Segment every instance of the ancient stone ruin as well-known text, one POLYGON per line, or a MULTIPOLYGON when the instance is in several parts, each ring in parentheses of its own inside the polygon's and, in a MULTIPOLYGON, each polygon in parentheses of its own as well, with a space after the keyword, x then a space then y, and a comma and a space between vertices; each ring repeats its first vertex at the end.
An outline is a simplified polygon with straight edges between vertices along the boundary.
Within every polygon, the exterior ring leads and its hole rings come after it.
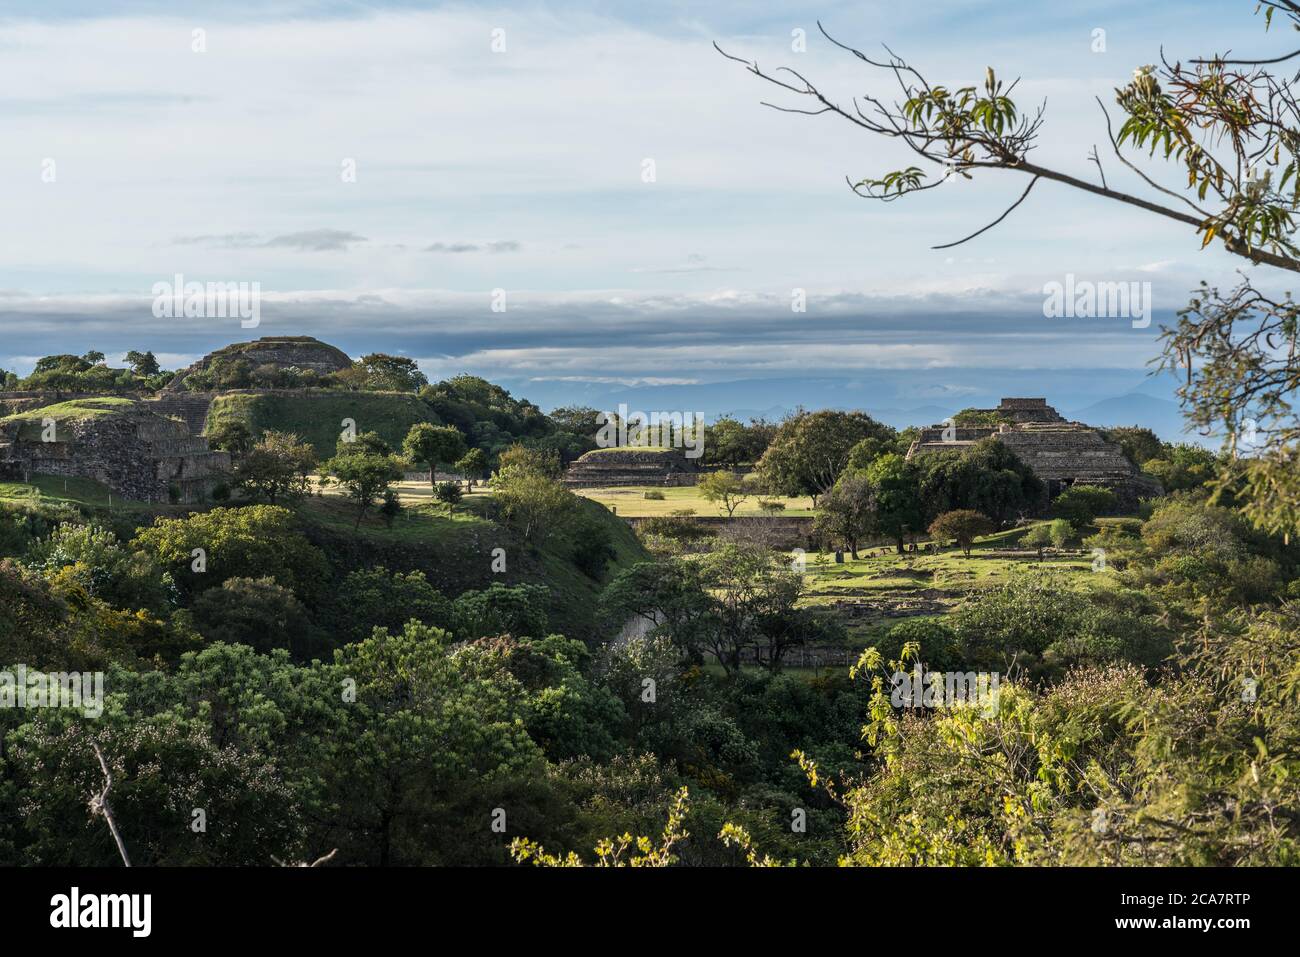
POLYGON ((253 368, 268 366, 276 369, 309 371, 323 376, 349 368, 353 364, 348 355, 336 347, 309 336, 281 336, 277 337, 264 337, 254 341, 231 344, 205 356, 189 367, 179 372, 165 388, 163 393, 174 393, 187 391, 186 380, 195 371, 208 368, 214 361, 246 361, 253 368))
POLYGON ((1042 398, 1003 398, 996 409, 976 411, 998 419, 997 424, 970 426, 937 425, 923 429, 908 451, 908 457, 939 451, 961 450, 989 437, 995 438, 1016 454, 1046 484, 1053 497, 1069 485, 1095 485, 1110 488, 1127 508, 1135 507, 1140 499, 1160 495, 1160 484, 1144 474, 1126 457, 1118 444, 1111 442, 1097 429, 1082 423, 1066 421, 1042 398))
POLYGON ((687 458, 682 449, 660 449, 620 447, 594 450, 586 453, 570 464, 564 477, 565 484, 573 488, 650 485, 655 486, 683 486, 694 485, 698 478, 698 466, 696 460, 687 458))
POLYGON ((82 406, 72 403, 29 411, 0 419, 0 475, 12 480, 26 480, 36 474, 90 478, 99 481, 124 498, 149 502, 195 503, 207 500, 214 488, 228 477, 231 462, 228 453, 210 450, 206 439, 191 434, 184 423, 149 412, 143 403, 133 402, 97 407, 91 399, 82 406))

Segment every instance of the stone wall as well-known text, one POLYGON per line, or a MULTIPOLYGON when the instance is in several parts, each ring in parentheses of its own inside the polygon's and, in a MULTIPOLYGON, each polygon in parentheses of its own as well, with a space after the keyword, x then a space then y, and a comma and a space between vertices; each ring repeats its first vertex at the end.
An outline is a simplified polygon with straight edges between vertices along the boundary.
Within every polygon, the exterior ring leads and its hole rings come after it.
POLYGON ((676 449, 602 449, 586 453, 569 465, 563 480, 568 487, 650 486, 687 486, 697 484, 699 468, 696 460, 687 458, 682 450, 676 449))
POLYGON ((207 500, 213 488, 228 477, 231 462, 228 453, 211 451, 205 439, 192 435, 182 423, 137 408, 125 412, 60 420, 55 423, 54 442, 41 441, 38 421, 33 435, 33 420, 0 421, 0 472, 12 479, 22 479, 33 473, 96 479, 124 498, 142 501, 192 503, 207 500))

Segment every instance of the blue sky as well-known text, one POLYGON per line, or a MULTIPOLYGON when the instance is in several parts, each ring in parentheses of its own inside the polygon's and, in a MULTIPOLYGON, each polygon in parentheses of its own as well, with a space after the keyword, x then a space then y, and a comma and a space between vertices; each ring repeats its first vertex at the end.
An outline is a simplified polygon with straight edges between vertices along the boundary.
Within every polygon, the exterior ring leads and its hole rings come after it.
MULTIPOLYGON (((1094 179, 1087 152, 1105 136, 1094 95, 1109 103, 1135 67, 1168 55, 1279 51, 1290 37, 1265 34, 1252 2, 1104 3, 636 3, 57 3, 8 0, 0 14, 0 167, 7 229, 0 233, 0 367, 23 371, 47 352, 150 348, 175 365, 248 334, 228 319, 154 320, 149 289, 162 279, 259 282, 264 296, 262 334, 317 334, 350 350, 406 352, 433 377, 470 370, 551 401, 611 399, 619 388, 680 388, 683 404, 709 386, 710 411, 797 406, 800 377, 830 383, 817 403, 908 408, 983 397, 1003 380, 1048 396, 1068 381, 1072 391, 1057 404, 1077 408, 1139 388, 1159 330, 1201 279, 1230 284, 1241 263, 1200 245, 1187 229, 1046 183, 999 228, 953 251, 930 250, 982 226, 1023 190, 1023 178, 1001 172, 888 206, 855 199, 843 181, 903 165, 903 155, 834 118, 781 115, 758 104, 775 92, 711 50, 712 42, 771 67, 789 63, 844 99, 883 84, 816 35, 815 20, 864 49, 886 42, 942 83, 978 82, 989 64, 1005 77, 1021 76, 1020 102, 1048 104, 1037 160, 1094 179), (1071 273, 1086 280, 1151 282, 1157 323, 1144 330, 1122 321, 1051 321, 1042 316, 1042 286, 1071 273), (788 311, 793 288, 807 290, 807 313, 788 311), (507 312, 491 312, 491 290, 507 290, 507 312), (790 49, 793 29, 808 31, 807 52, 790 49), (493 30, 504 31, 505 51, 492 52, 493 30), (1093 52, 1095 29, 1105 30, 1105 52, 1093 52), (645 160, 654 160, 655 182, 642 181, 645 160)), ((1145 188, 1101 151, 1110 184, 1141 193, 1145 188)))

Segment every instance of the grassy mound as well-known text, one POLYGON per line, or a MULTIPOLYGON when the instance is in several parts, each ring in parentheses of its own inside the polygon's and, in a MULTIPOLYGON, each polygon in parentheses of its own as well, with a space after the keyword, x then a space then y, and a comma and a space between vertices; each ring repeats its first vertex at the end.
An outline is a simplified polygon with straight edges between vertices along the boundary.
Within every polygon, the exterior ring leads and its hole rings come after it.
POLYGON ((95 397, 70 400, 63 402, 17 412, 4 417, 0 421, 38 422, 46 418, 52 418, 58 421, 74 420, 114 414, 130 410, 139 404, 135 400, 118 397, 95 397))
POLYGON ((281 431, 296 434, 313 447, 321 459, 333 456, 345 419, 354 420, 358 433, 374 431, 395 448, 399 448, 411 426, 421 422, 440 424, 440 418, 416 395, 400 393, 320 391, 300 394, 233 394, 216 397, 208 413, 207 430, 211 432, 222 423, 231 420, 242 421, 256 437, 267 431, 281 431))

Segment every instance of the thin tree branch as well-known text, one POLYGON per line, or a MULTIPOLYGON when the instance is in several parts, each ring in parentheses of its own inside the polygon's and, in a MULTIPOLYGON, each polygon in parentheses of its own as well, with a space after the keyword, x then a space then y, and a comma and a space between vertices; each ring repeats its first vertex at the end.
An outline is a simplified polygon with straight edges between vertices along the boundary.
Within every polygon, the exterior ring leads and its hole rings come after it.
POLYGON ((1016 208, 1026 199, 1033 187, 1038 181, 1039 177, 1035 176, 1030 182, 1019 198, 996 219, 977 231, 955 242, 930 247, 936 250, 952 248, 977 237, 1000 223, 1016 208))
POLYGON ((113 777, 97 742, 91 741, 92 747, 102 770, 105 780, 104 789, 97 795, 93 795, 88 803, 92 817, 102 815, 106 821, 125 867, 132 867, 126 848, 117 828, 108 797, 113 785, 113 777))

